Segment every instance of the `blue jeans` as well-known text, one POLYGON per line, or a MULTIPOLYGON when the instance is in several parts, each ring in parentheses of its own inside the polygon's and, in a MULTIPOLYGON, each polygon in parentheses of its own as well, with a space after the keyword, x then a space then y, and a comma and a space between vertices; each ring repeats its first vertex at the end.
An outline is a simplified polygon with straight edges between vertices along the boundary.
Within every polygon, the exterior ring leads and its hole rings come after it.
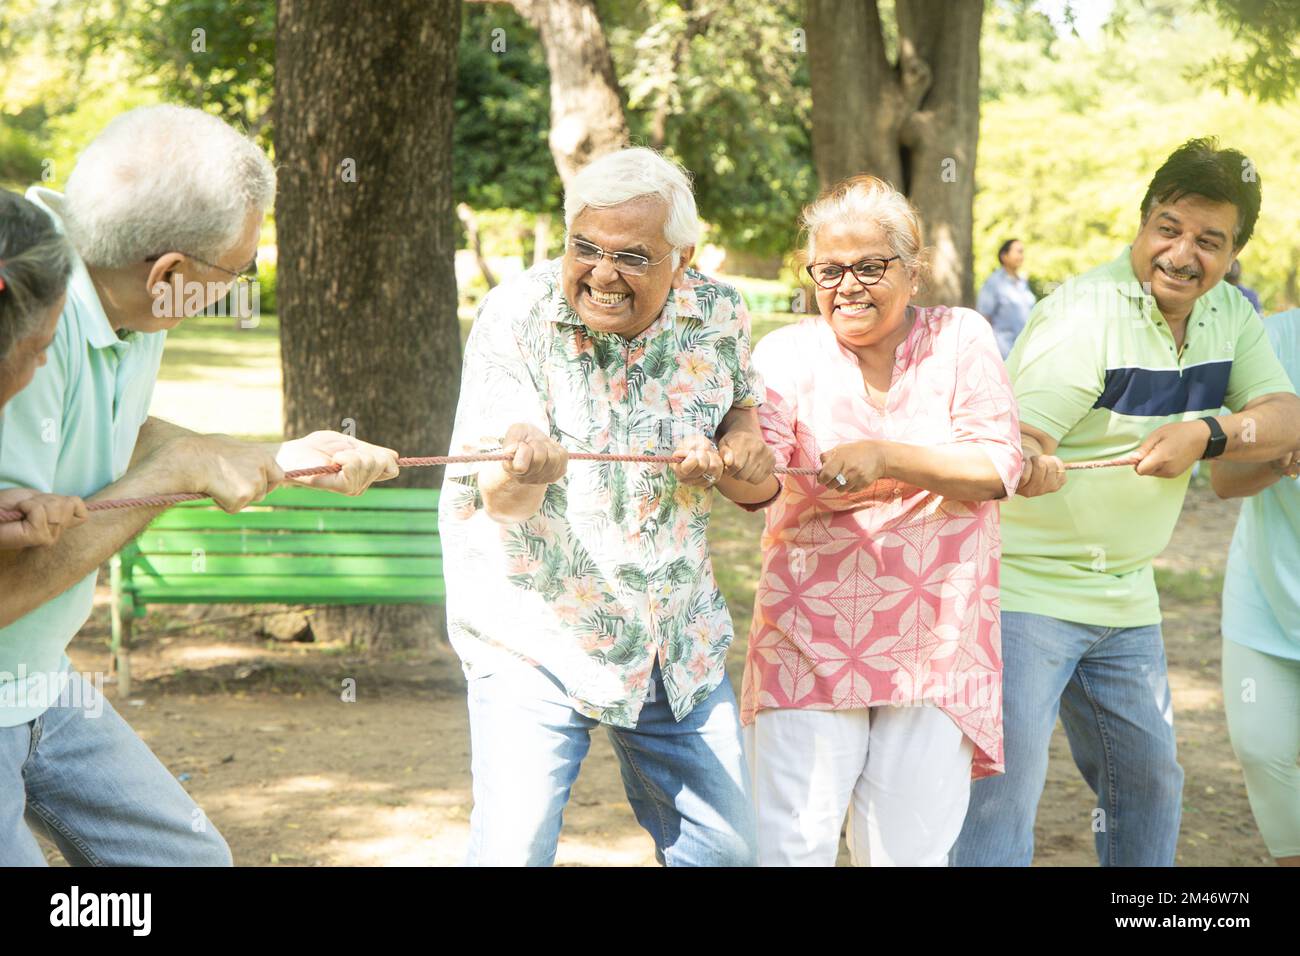
POLYGON ((97 866, 230 866, 231 856, 227 844, 178 782, 95 687, 76 673, 69 678, 79 685, 74 693, 64 695, 38 718, 21 725, 0 728, 0 866, 43 866, 47 863, 28 824, 52 838, 70 864, 97 866))
MULTIPOLYGON (((468 686, 474 803, 467 866, 550 866, 554 861, 564 809, 598 721, 575 712, 560 687, 544 669, 520 665, 470 677, 468 686)), ((673 866, 756 866, 756 833, 752 796, 734 694, 727 678, 679 723, 672 716, 657 664, 652 675, 652 698, 644 704, 635 730, 605 725, 621 765, 623 784, 638 822, 653 838, 659 863, 673 866)))
POLYGON ((1160 625, 1124 628, 1090 626, 1030 613, 1002 612, 1002 637, 1006 774, 974 781, 967 817, 951 857, 955 866, 1027 866, 1032 862, 1035 816, 1047 774, 1050 741, 1059 711, 1074 761, 1099 800, 1090 818, 1077 822, 1081 832, 1093 832, 1099 861, 1106 866, 1173 866, 1181 817, 1182 769, 1177 762, 1171 698, 1160 625))

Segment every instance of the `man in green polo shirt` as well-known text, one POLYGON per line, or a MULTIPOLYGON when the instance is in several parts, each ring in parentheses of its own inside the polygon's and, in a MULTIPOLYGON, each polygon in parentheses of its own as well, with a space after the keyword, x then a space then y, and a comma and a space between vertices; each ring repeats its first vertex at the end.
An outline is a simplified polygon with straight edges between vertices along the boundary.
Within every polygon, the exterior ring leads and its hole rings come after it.
POLYGON ((1221 279, 1250 237, 1260 208, 1260 184, 1249 159, 1210 140, 1192 140, 1175 151, 1154 175, 1141 205, 1141 225, 1132 245, 1115 260, 1067 282, 1037 306, 1007 361, 1020 409, 1025 471, 1016 497, 1003 503, 1001 597, 1006 774, 975 782, 967 818, 953 854, 955 866, 1027 865, 1032 861, 1035 813, 1046 779, 1050 738, 1059 712, 1076 762, 1099 804, 1079 828, 1093 834, 1102 865, 1173 865, 1181 814, 1182 770, 1176 759, 1171 702, 1152 561, 1167 545, 1181 508, 1193 463, 1207 457, 1260 462, 1276 460, 1300 445, 1300 402, 1268 343, 1262 323, 1248 302, 1221 279), (1138 465, 1078 471, 1065 480, 1064 463, 1133 456, 1138 465))
MULTIPOLYGON (((397 473, 396 453, 329 431, 282 443, 256 443, 194 433, 147 415, 167 330, 228 292, 234 277, 251 270, 263 216, 274 195, 274 170, 260 149, 221 121, 198 110, 162 106, 133 110, 115 119, 80 156, 63 195, 37 188, 27 195, 67 236, 76 254, 65 302, 44 364, 5 408, 0 423, 0 488, 19 487, 94 500, 180 492, 205 493, 230 512, 262 497, 291 469, 338 463, 343 471, 303 482, 350 494, 397 473)), ((184 790, 90 682, 70 671, 65 649, 91 612, 97 567, 146 526, 160 508, 102 511, 49 546, 0 552, 0 865, 41 865, 46 861, 28 825, 47 831, 70 863, 96 865, 229 864, 229 848, 184 790)))

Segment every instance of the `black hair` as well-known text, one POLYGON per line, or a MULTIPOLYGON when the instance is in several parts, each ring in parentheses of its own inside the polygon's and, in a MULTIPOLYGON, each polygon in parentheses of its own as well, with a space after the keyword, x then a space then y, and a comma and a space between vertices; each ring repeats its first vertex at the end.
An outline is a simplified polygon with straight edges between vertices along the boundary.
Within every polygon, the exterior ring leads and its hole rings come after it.
POLYGON ((1009 251, 1013 244, 1020 241, 1017 237, 1005 240, 999 248, 997 255, 999 263, 1002 263, 1004 257, 1009 251))
POLYGON ((16 193, 0 189, 0 283, 0 361, 4 360, 17 342, 36 332, 43 312, 55 304, 65 293, 73 262, 71 247, 45 211, 16 193))
POLYGON ((1187 141, 1176 149, 1157 170, 1149 185, 1141 205, 1142 222, 1146 221, 1156 203, 1171 203, 1189 195, 1199 196, 1212 201, 1230 203, 1237 209, 1237 222, 1233 237, 1233 248, 1242 249, 1253 233, 1261 205, 1261 184, 1252 161, 1237 149, 1220 149, 1216 137, 1206 137, 1187 141))

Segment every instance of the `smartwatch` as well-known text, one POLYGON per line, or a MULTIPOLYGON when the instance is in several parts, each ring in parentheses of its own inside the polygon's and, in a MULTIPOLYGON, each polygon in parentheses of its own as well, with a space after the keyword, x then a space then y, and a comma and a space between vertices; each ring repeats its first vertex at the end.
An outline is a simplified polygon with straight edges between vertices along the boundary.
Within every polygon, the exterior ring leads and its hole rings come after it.
POLYGON ((1211 459, 1222 455, 1226 449, 1227 443, 1227 437, 1215 417, 1206 417, 1200 420, 1206 423, 1210 430, 1211 436, 1208 441, 1201 459, 1211 459))

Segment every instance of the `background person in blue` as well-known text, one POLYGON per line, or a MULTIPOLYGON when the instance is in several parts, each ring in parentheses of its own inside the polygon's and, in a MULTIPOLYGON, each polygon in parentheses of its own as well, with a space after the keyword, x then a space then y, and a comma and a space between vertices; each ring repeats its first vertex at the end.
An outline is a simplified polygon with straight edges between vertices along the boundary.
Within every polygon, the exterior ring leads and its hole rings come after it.
POLYGON ((976 308, 991 324, 1003 359, 1007 358, 1016 339, 1024 327, 1036 300, 1022 271, 1024 262, 1024 247, 1020 239, 1008 239, 998 249, 1000 266, 984 284, 979 293, 976 308))
MULTIPOLYGON (((1252 495, 1243 505, 1231 544, 1225 576, 1222 615, 1222 683, 1225 709, 1232 745, 1243 768, 1251 808, 1267 848, 1279 865, 1300 867, 1300 675, 1300 485, 1294 480, 1300 472, 1300 450, 1269 463, 1214 461, 1211 472, 1214 490, 1223 498, 1252 495)), ((1269 341, 1293 384, 1300 386, 1300 308, 1264 320, 1269 341)))
MULTIPOLYGON (((274 197, 275 173, 261 149, 218 119, 199 110, 158 105, 118 116, 83 152, 67 181, 66 195, 35 187, 27 195, 69 239, 75 254, 65 300, 44 364, 5 408, 0 437, 0 488, 17 487, 68 495, 119 498, 174 492, 205 493, 230 512, 264 496, 290 469, 338 463, 342 471, 302 482, 351 495, 397 473, 396 452, 323 431, 293 441, 261 443, 195 433, 148 415, 166 331, 227 293, 236 277, 251 270, 264 214, 274 197)), ((218 865, 232 862, 226 842, 168 770, 85 678, 71 671, 65 648, 91 613, 97 568, 149 522, 161 509, 139 508, 101 512, 45 547, 0 552, 0 865, 43 865, 46 861, 30 827, 46 830, 70 863, 85 865, 218 865)))

